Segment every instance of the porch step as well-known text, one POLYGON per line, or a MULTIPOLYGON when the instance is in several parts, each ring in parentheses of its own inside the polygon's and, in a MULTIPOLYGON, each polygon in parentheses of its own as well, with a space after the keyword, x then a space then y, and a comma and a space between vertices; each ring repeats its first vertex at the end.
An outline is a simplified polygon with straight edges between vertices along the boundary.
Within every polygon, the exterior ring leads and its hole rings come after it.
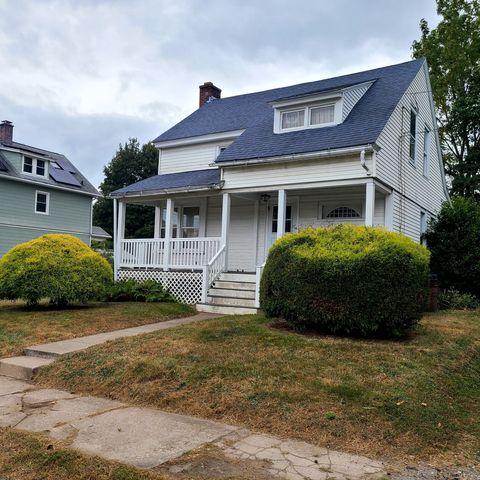
POLYGON ((219 296, 210 295, 210 291, 207 298, 208 303, 214 305, 240 306, 242 307, 255 308, 255 300, 253 299, 240 298, 219 296))
POLYGON ((49 359, 26 356, 15 357, 5 358, 0 360, 0 375, 4 375, 10 377, 23 380, 31 380, 35 372, 41 367, 50 364, 54 359, 49 359))
POLYGON ((228 272, 224 272, 219 275, 219 280, 223 281, 232 282, 246 282, 255 283, 255 277, 256 279, 255 273, 244 273, 228 272))
POLYGON ((235 281, 229 282, 231 281, 215 280, 213 288, 224 289, 229 289, 255 292, 255 282, 241 282, 235 281))
MULTIPOLYGON (((248 299, 255 299, 255 290, 246 290, 242 288, 217 288, 216 285, 210 289, 208 293, 210 296, 221 297, 239 298, 248 299)), ((238 284, 241 285, 243 284, 238 284)))
POLYGON ((246 307, 235 305, 224 305, 212 304, 200 303, 196 305, 197 311, 201 312, 205 312, 221 314, 228 315, 242 315, 255 314, 259 313, 259 309, 246 307))

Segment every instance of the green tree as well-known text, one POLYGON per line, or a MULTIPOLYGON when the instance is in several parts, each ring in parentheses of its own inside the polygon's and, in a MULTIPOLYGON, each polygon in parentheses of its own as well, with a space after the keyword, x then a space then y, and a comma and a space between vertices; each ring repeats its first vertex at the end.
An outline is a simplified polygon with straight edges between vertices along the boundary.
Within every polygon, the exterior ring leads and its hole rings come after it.
MULTIPOLYGON (((93 223, 103 228, 113 235, 113 201, 107 197, 111 192, 156 174, 158 166, 158 150, 151 142, 140 146, 138 140, 130 138, 124 145, 120 145, 115 155, 104 169, 105 178, 100 187, 100 191, 105 196, 95 203, 93 210, 93 223)), ((128 205, 126 212, 125 235, 130 238, 146 238, 153 237, 154 227, 154 211, 153 207, 138 205, 128 205)))
POLYGON ((447 289, 453 288, 463 293, 470 293, 480 297, 480 207, 479 203, 470 198, 457 197, 450 202, 445 202, 437 217, 432 220, 426 234, 426 240, 431 253, 431 270, 439 275, 442 286, 447 289))
POLYGON ((414 58, 426 57, 429 66, 433 95, 438 115, 439 131, 446 171, 450 181, 452 195, 480 198, 480 14, 480 0, 437 0, 437 13, 442 17, 436 28, 430 29, 425 18, 420 21, 421 38, 412 45, 414 58))

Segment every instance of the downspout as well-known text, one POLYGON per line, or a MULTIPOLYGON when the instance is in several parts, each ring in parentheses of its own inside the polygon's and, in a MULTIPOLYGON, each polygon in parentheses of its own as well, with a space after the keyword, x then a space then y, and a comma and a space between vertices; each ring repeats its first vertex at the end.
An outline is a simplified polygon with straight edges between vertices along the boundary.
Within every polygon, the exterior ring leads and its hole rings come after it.
POLYGON ((360 153, 360 162, 361 166, 365 169, 367 175, 371 177, 372 173, 369 168, 366 164, 365 155, 366 153, 364 148, 360 153))

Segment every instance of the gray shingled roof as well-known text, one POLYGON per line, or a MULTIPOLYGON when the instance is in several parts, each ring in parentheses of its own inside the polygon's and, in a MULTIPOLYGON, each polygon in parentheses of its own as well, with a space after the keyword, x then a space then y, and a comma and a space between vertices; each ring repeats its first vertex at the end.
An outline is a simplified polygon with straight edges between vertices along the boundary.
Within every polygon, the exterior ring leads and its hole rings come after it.
POLYGON ((49 168, 53 175, 49 175, 49 178, 32 177, 31 175, 26 175, 14 168, 4 155, 0 152, 0 179, 2 176, 13 177, 30 181, 49 186, 57 186, 75 191, 85 192, 94 195, 99 195, 98 191, 64 155, 24 144, 16 142, 12 142, 7 144, 0 144, 0 150, 2 146, 19 150, 26 155, 30 155, 52 161, 56 162, 61 168, 54 171, 53 167, 49 168), (1 168, 2 164, 5 168, 1 168))
POLYGON ((400 64, 353 74, 271 90, 214 100, 206 104, 154 140, 154 143, 242 129, 246 130, 233 143, 220 154, 216 161, 218 163, 288 155, 349 147, 374 143, 378 137, 400 99, 424 63, 423 58, 400 64), (343 88, 369 81, 375 81, 356 105, 343 123, 335 126, 295 131, 279 134, 273 132, 274 111, 271 102, 290 97, 294 97, 343 88))
POLYGON ((127 194, 136 194, 152 192, 158 192, 176 189, 186 190, 190 188, 219 188, 221 185, 220 170, 216 168, 211 169, 184 172, 167 174, 153 176, 112 192, 110 196, 115 197, 129 196, 127 194))

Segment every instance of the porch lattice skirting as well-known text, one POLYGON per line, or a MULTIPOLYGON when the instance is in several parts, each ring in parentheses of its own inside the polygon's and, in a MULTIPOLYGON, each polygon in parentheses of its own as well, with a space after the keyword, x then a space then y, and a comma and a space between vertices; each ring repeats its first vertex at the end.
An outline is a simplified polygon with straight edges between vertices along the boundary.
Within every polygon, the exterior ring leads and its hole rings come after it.
POLYGON ((122 280, 133 279, 139 281, 154 280, 160 283, 164 288, 168 289, 174 298, 181 302, 189 304, 195 304, 201 302, 202 296, 202 286, 203 276, 202 272, 176 271, 144 270, 137 269, 133 270, 129 269, 120 269, 118 272, 118 280, 122 280))

